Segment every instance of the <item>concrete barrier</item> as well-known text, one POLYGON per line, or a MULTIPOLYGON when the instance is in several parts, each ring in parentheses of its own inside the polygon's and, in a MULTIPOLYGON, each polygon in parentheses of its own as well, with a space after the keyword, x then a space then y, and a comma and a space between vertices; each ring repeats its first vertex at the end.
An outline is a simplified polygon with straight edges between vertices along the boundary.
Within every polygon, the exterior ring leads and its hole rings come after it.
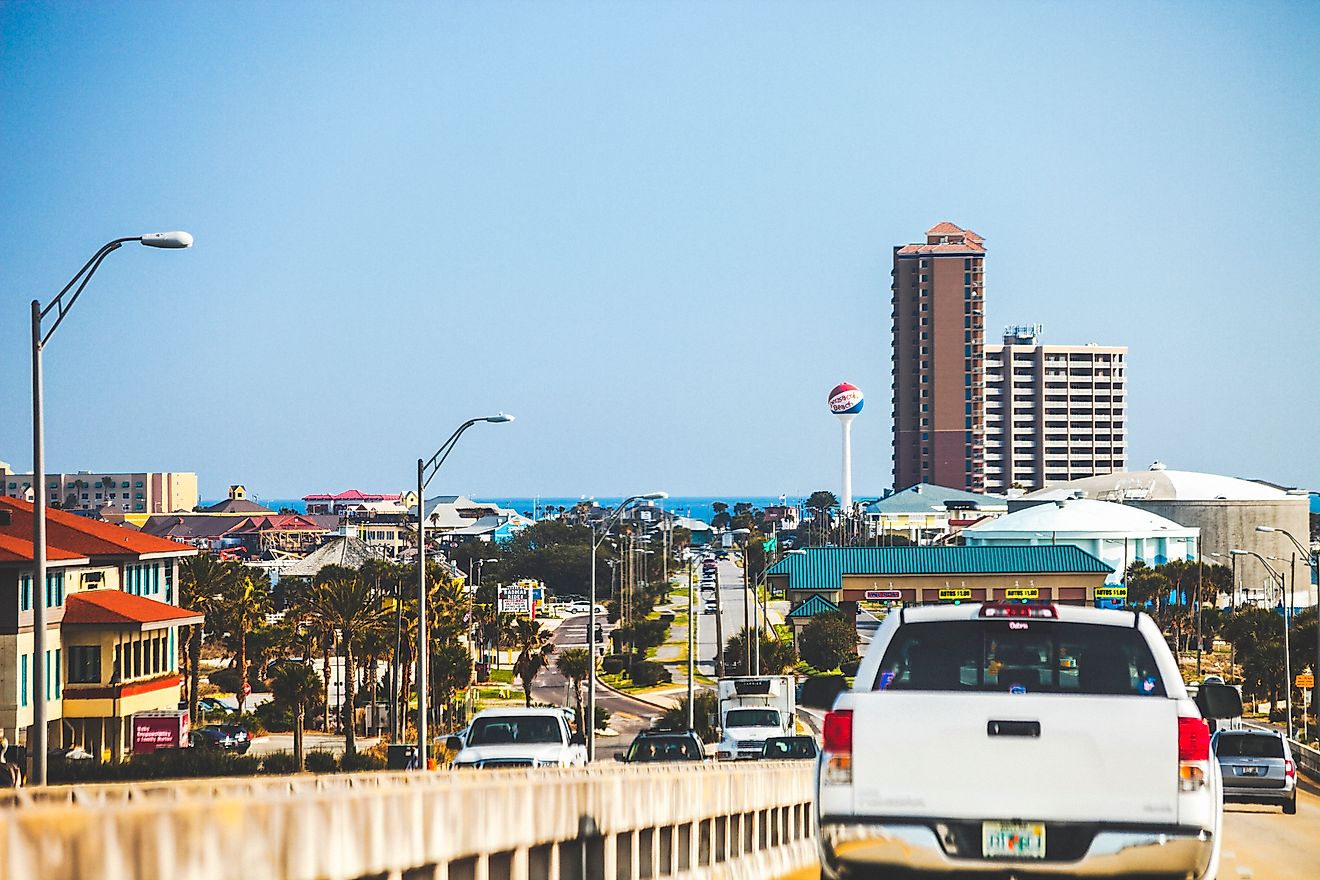
POLYGON ((736 765, 598 766, 583 769, 468 771, 452 773, 379 773, 52 787, 7 792, 0 800, 0 876, 46 880, 156 880, 366 880, 630 880, 709 877, 748 880, 782 875, 813 863, 810 762, 757 762, 736 765))

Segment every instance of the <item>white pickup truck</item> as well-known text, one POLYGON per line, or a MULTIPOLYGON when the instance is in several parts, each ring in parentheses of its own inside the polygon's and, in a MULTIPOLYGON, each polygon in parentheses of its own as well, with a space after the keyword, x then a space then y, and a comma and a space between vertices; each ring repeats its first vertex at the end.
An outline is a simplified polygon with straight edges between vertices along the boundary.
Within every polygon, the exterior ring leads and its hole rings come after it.
POLYGON ((450 736, 446 746, 457 753, 451 766, 455 768, 546 767, 585 766, 587 758, 584 738, 571 730, 563 710, 551 708, 510 708, 486 710, 475 715, 464 736, 450 736))
POLYGON ((832 878, 891 872, 1029 877, 1039 875, 1213 878, 1219 861, 1222 802, 1221 780, 1203 717, 1231 717, 1241 712, 1238 695, 1225 685, 1205 685, 1192 701, 1158 627, 1145 614, 1043 604, 990 603, 903 609, 881 624, 849 690, 840 691, 842 680, 811 679, 804 687, 802 705, 827 708, 817 775, 817 839, 825 875, 832 878))

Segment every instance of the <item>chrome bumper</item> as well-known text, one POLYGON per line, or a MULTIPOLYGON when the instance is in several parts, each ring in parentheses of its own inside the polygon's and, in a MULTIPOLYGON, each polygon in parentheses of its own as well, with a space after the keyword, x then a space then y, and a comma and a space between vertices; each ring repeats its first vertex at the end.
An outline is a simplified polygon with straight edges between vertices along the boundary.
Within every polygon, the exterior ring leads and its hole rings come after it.
POLYGON ((1098 831, 1084 856, 1074 860, 971 858, 949 855, 934 829, 926 824, 886 823, 882 821, 831 821, 828 817, 821 823, 817 840, 826 877, 846 876, 850 865, 861 869, 890 868, 935 874, 1012 874, 1018 876, 1065 874, 1078 877, 1107 877, 1133 874, 1158 875, 1196 880, 1206 874, 1214 852, 1214 842, 1209 831, 1192 828, 1171 831, 1129 830, 1103 828, 1098 831))

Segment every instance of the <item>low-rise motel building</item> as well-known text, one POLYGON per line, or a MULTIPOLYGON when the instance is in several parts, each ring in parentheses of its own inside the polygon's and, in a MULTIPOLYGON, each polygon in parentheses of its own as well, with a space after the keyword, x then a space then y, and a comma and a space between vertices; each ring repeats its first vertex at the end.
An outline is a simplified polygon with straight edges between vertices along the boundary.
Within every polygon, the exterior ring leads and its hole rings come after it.
POLYGON ((12 745, 27 746, 36 699, 46 699, 47 741, 50 748, 79 746, 101 760, 117 760, 133 751, 131 718, 138 713, 177 709, 181 690, 178 662, 181 627, 202 623, 202 616, 179 606, 179 561, 198 552, 190 546, 54 509, 47 509, 47 576, 44 588, 33 588, 33 505, 15 498, 0 498, 0 729, 12 745), (45 601, 47 628, 45 658, 33 657, 33 602, 45 601), (45 694, 33 693, 33 669, 36 662, 43 662, 46 675, 45 694))
POLYGON ((818 613, 841 608, 853 616, 858 608, 962 602, 1036 600, 1075 605, 1093 605, 1117 599, 1117 589, 1104 584, 1114 568, 1078 547, 1062 544, 1034 546, 810 547, 788 553, 768 570, 766 578, 772 589, 786 594, 790 602, 789 619, 798 630, 818 613))

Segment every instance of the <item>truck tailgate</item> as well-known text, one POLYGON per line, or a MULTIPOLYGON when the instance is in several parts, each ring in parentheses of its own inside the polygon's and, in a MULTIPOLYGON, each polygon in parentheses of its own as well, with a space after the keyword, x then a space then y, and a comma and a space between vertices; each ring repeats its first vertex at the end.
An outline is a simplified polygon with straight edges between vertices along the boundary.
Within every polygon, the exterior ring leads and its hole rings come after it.
POLYGON ((1170 823, 1177 820, 1177 701, 1156 697, 987 693, 961 694, 891 691, 861 695, 854 701, 853 808, 858 815, 923 818, 1056 820, 1170 823))

